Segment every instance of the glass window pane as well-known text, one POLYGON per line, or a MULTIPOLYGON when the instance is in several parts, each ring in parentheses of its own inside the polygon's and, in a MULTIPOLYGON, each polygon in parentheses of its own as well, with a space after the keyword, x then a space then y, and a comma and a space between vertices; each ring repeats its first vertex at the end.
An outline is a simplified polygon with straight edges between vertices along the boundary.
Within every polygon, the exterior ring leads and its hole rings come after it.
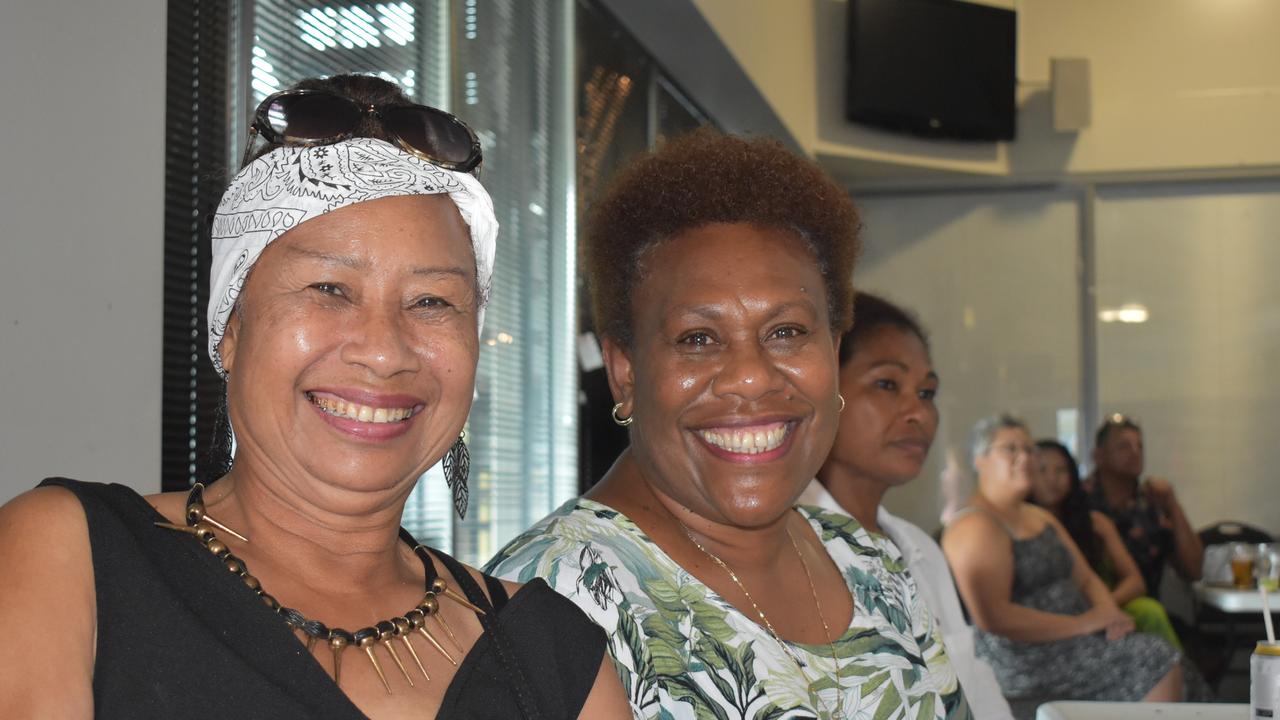
POLYGON ((411 97, 427 104, 438 105, 444 90, 441 67, 447 64, 446 46, 442 46, 444 0, 418 0, 414 2, 318 2, 311 0, 256 0, 252 6, 253 42, 249 49, 249 79, 254 103, 304 77, 345 73, 364 73, 377 75, 401 85, 411 97))
POLYGON ((484 183, 493 197, 502 228, 477 377, 477 394, 470 421, 474 513, 456 525, 455 550, 461 560, 478 563, 577 492, 577 371, 574 358, 576 284, 573 181, 574 163, 571 52, 566 52, 572 42, 571 3, 531 3, 520 0, 457 3, 454 60, 456 109, 474 126, 485 145, 484 183))
POLYGON ((1280 465, 1280 447, 1274 442, 1274 429, 1280 425, 1280 381, 1273 368, 1280 355, 1280 287, 1274 279, 1280 264, 1280 246, 1275 236, 1280 223, 1280 183, 1272 181, 1110 189, 1099 193, 1097 220, 1098 384, 1101 411, 1133 414, 1143 426, 1147 474, 1171 480, 1194 528, 1228 518, 1275 530, 1275 468, 1280 465))
POLYGON ((886 495, 886 507, 928 530, 936 529, 943 503, 939 479, 949 463, 962 500, 972 491, 968 444, 970 429, 979 418, 1007 409, 1027 419, 1036 437, 1056 435, 1063 411, 1069 418, 1079 405, 1080 381, 1079 302, 1077 279, 1078 211, 1074 197, 1050 191, 992 194, 855 197, 863 214, 865 250, 854 276, 854 287, 881 295, 916 312, 931 338, 933 361, 941 379, 938 401, 942 422, 928 461, 919 479, 886 495))
MULTIPOLYGON (((572 31, 565 21, 573 3, 528 3, 515 0, 416 0, 412 2, 316 2, 312 0, 254 0, 251 38, 236 38, 248 44, 247 67, 239 74, 249 86, 235 115, 246 119, 263 97, 304 77, 349 73, 375 74, 400 85, 415 101, 450 110, 475 128, 486 157, 482 179, 492 196, 501 228, 491 303, 488 308, 467 439, 471 452, 471 501, 467 519, 458 522, 439 466, 427 472, 405 506, 404 525, 422 541, 450 550, 466 563, 481 564, 502 544, 577 492, 576 372, 572 352, 575 321, 572 105, 556 101, 569 95, 572 31)), ((242 131, 229 152, 239 153, 245 135, 242 131)))

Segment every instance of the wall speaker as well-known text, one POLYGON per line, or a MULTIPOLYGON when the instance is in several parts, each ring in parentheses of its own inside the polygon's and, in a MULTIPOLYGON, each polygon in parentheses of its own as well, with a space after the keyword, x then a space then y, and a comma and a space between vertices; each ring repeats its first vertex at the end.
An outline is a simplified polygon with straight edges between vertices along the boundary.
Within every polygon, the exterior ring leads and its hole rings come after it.
POLYGON ((1054 131, 1062 132, 1074 132, 1090 127, 1091 117, 1090 61, 1086 58, 1052 58, 1051 63, 1050 82, 1054 131))

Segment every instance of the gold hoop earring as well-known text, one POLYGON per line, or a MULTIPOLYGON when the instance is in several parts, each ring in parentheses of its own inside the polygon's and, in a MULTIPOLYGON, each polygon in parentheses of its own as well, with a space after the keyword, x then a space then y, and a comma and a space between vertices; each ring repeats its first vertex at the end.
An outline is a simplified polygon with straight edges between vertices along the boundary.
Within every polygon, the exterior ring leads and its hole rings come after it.
POLYGON ((846 402, 842 395, 838 393, 837 396, 840 402, 840 408, 838 413, 842 413, 846 406, 846 402))
POLYGON ((618 425, 624 427, 631 425, 634 420, 634 415, 624 418, 620 418, 618 414, 624 403, 619 402, 612 407, 611 415, 614 422, 618 425))

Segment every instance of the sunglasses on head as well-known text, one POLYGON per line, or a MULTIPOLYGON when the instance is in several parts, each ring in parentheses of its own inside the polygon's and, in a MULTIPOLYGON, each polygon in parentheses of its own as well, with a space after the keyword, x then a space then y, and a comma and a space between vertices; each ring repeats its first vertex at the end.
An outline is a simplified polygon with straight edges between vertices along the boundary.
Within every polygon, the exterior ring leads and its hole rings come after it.
POLYGON ((1137 418, 1119 413, 1112 413, 1105 418, 1103 425, 1114 427, 1123 427, 1136 429, 1140 429, 1137 418))
POLYGON ((388 136, 405 151, 444 169, 476 174, 482 161, 481 145, 471 128, 454 116, 438 109, 421 105, 363 105, 345 96, 322 90, 286 90, 268 96, 258 107, 250 127, 249 136, 241 166, 246 166, 252 156, 255 137, 260 136, 270 144, 292 146, 314 146, 335 143, 351 137, 365 116, 370 115, 378 121, 388 136))
POLYGON ((1138 422, 1137 418, 1119 413, 1113 413, 1105 417, 1095 436, 1095 446, 1099 447, 1102 446, 1111 431, 1119 429, 1129 429, 1137 431, 1141 434, 1142 430, 1138 422))

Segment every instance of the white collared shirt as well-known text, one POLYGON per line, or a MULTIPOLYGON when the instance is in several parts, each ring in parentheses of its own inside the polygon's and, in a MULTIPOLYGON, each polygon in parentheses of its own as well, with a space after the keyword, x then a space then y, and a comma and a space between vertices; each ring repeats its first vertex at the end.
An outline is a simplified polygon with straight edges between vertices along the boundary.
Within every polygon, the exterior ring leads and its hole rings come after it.
MULTIPOLYGON (((897 545, 906 561, 922 599, 941 627, 946 650, 974 716, 980 720, 1012 720, 1013 716, 991 667, 975 655, 973 628, 965 621, 949 568, 939 545, 919 527, 891 514, 881 505, 877 510, 877 522, 892 542, 897 545)), ((848 515, 817 479, 812 481, 796 502, 848 515)))

